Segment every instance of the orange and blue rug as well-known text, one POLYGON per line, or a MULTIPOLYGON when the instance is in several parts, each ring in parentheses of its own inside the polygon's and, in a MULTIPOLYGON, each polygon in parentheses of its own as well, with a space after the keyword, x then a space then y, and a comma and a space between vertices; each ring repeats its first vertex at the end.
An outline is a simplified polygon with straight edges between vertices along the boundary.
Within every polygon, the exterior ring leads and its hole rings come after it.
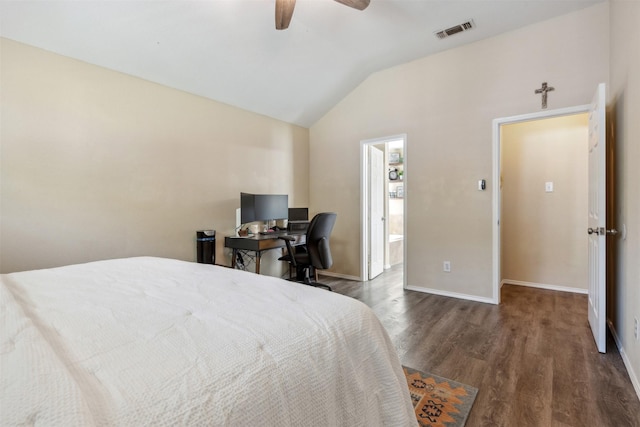
POLYGON ((476 388, 437 376, 409 368, 403 367, 409 388, 417 420, 421 427, 460 427, 464 426, 478 391, 476 388))

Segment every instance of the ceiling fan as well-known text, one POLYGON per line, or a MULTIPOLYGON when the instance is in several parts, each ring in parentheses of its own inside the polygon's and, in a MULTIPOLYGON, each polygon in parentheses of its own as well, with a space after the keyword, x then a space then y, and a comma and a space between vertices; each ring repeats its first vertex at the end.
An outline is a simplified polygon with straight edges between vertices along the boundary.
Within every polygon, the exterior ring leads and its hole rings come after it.
MULTIPOLYGON (((278 30, 282 30, 288 28, 290 22, 293 14, 296 0, 276 0, 275 18, 276 28, 278 30)), ((370 0, 334 0, 340 3, 358 10, 363 10, 368 7, 370 0)))

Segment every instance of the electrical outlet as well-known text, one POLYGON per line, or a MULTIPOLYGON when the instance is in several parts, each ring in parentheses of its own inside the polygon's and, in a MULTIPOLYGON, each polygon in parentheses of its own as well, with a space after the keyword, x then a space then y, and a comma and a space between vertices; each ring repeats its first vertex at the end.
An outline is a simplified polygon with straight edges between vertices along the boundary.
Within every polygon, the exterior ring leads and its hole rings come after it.
POLYGON ((639 338, 639 323, 638 318, 634 318, 634 336, 637 341, 639 338))
POLYGON ((451 265, 450 261, 444 261, 443 264, 443 271, 446 272, 451 272, 451 265))

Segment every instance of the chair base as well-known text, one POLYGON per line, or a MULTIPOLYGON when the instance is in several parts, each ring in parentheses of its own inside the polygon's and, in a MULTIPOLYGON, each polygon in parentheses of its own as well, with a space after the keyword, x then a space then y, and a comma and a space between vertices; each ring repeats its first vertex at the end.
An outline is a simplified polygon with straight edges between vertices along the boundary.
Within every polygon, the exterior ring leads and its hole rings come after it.
POLYGON ((329 291, 332 291, 332 289, 330 286, 317 282, 310 282, 312 281, 306 282, 305 280, 304 284, 310 286, 317 287, 325 289, 329 291))
POLYGON ((333 291, 331 287, 325 284, 320 283, 318 282, 307 280, 300 280, 293 278, 291 278, 287 280, 293 282, 298 283, 304 285, 321 288, 325 289, 329 291, 333 291))
POLYGON ((318 282, 318 273, 316 268, 311 266, 298 273, 299 274, 297 278, 298 281, 304 283, 305 285, 323 288, 332 291, 331 287, 327 285, 318 282), (313 276, 314 280, 311 279, 311 276, 313 276), (300 277, 300 273, 302 273, 302 277, 300 277))

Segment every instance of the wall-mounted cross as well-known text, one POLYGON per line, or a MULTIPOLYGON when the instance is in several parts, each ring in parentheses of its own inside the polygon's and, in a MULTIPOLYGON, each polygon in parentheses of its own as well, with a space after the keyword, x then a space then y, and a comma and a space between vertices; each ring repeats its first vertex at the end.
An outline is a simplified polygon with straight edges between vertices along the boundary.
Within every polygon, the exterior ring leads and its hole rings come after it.
POLYGON ((548 82, 543 82, 541 88, 535 90, 535 94, 542 94, 542 109, 546 109, 547 107, 547 93, 556 89, 553 87, 549 87, 547 83, 548 82))

